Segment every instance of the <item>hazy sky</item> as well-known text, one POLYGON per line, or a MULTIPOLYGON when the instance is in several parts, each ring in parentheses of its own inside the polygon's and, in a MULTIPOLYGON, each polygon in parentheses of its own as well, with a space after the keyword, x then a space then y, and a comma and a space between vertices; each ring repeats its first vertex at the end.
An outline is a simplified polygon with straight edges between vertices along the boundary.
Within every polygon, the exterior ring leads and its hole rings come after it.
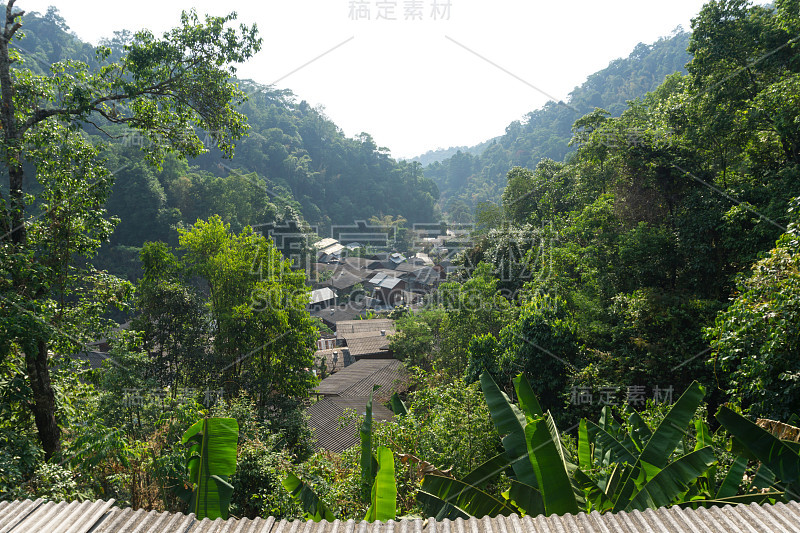
MULTIPOLYGON (((82 39, 94 43, 120 29, 148 29, 160 33, 178 23, 181 10, 195 7, 199 13, 220 15, 237 10, 240 22, 257 24, 264 41, 263 50, 238 72, 242 77, 288 89, 313 105, 323 104, 327 114, 349 137, 364 131, 371 134, 379 146, 387 146, 395 157, 411 157, 439 147, 473 145, 503 133, 508 123, 541 106, 550 98, 562 99, 588 75, 607 66, 611 60, 628 55, 638 42, 651 43, 681 25, 687 29, 704 2, 700 0, 521 1, 489 0, 315 0, 207 1, 139 0, 130 3, 89 0, 61 0, 56 4, 72 30, 82 39)), ((17 0, 21 9, 44 12, 53 1, 17 0)))

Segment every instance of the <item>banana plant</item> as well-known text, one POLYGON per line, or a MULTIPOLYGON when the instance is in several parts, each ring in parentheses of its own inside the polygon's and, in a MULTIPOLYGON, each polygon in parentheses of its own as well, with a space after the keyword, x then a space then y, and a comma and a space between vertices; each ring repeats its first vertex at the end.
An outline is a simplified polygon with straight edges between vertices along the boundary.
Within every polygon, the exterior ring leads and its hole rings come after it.
MULTIPOLYGON (((362 483, 366 487, 370 504, 364 520, 371 522, 392 520, 396 519, 396 505, 397 493, 393 451, 383 446, 377 446, 377 457, 372 454, 372 395, 371 393, 366 406, 365 416, 359 431, 361 442, 361 467, 362 483)), ((316 494, 311 487, 290 472, 281 483, 292 497, 303 509, 305 519, 317 522, 322 520, 331 521, 335 520, 335 515, 316 494)))
POLYGON ((782 439, 725 406, 721 406, 717 412, 715 417, 733 437, 731 444, 732 451, 739 453, 742 457, 760 462, 759 472, 761 480, 754 479, 752 485, 758 485, 761 489, 785 491, 786 498, 796 500, 800 499, 800 443, 792 439, 782 439))
POLYGON ((494 424, 501 435, 505 453, 480 466, 460 481, 429 474, 423 480, 418 500, 429 513, 437 517, 498 516, 514 512, 528 515, 641 510, 677 504, 696 506, 774 501, 782 495, 774 492, 736 496, 747 461, 736 461, 719 488, 713 486, 717 461, 711 445, 711 436, 704 422, 695 423, 696 447, 687 454, 683 448, 687 429, 704 396, 704 388, 695 382, 688 388, 655 429, 651 429, 636 412, 628 414, 628 431, 604 408, 598 423, 582 419, 578 429, 578 446, 576 458, 567 453, 552 415, 543 411, 527 380, 522 374, 513 380, 519 406, 514 405, 487 373, 481 376, 481 384, 494 424), (505 470, 511 479, 510 489, 498 497, 485 493, 484 486, 505 470))
POLYGON ((371 489, 370 506, 365 516, 364 520, 371 522, 392 520, 396 518, 396 507, 397 491, 395 477, 394 460, 393 453, 389 448, 382 446, 378 446, 377 451, 377 460, 378 467, 373 485, 371 489))
POLYGON ((213 519, 220 518, 227 519, 233 488, 228 481, 228 476, 234 475, 236 468, 238 435, 239 431, 237 420, 230 418, 204 418, 191 426, 183 435, 181 443, 187 446, 186 463, 189 473, 189 483, 181 485, 176 489, 178 496, 188 502, 190 512, 194 513, 198 519, 206 518, 213 519))

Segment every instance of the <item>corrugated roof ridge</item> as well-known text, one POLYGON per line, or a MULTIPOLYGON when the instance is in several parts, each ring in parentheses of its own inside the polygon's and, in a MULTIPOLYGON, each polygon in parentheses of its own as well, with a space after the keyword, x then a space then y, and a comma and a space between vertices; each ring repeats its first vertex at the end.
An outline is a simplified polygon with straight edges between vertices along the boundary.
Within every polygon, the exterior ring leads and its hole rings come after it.
POLYGON ((101 500, 97 500, 93 502, 84 502, 75 508, 72 515, 76 515, 76 521, 71 523, 63 519, 60 526, 51 533, 86 533, 93 527, 102 516, 106 514, 113 505, 115 500, 112 499, 107 501, 101 500))
POLYGON ((18 506, 22 508, 20 514, 24 513, 23 517, 19 519, 15 519, 18 515, 9 514, 5 521, 0 514, 0 533, 7 533, 20 522, 25 520, 28 516, 42 505, 44 504, 44 500, 40 498, 35 500, 25 500, 21 502, 17 500, 13 502, 0 502, 0 512, 4 511, 7 507, 11 507, 18 503, 18 506), (2 503, 7 503, 6 505, 2 505, 2 503))
POLYGON ((437 522, 431 518, 369 523, 352 521, 314 522, 277 520, 273 517, 266 518, 197 521, 194 515, 113 507, 114 501, 50 502, 39 499, 0 503, 0 533, 119 533, 380 533, 616 533, 651 532, 665 533, 735 531, 753 533, 786 531, 800 533, 800 504, 796 502, 759 505, 755 504, 694 509, 674 507, 615 513, 581 513, 576 515, 524 517, 513 515, 508 517, 460 519, 437 522))

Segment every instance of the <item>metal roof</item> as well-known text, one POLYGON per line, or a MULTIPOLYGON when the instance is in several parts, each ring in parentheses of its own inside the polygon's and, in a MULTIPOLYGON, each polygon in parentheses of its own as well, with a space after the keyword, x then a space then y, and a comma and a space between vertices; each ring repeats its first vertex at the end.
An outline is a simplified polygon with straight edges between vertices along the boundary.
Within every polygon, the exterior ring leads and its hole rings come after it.
POLYGON ((383 359, 392 358, 392 355, 389 350, 390 340, 387 336, 372 336, 347 340, 347 346, 352 356, 357 359, 372 357, 383 359))
POLYGON ((352 300, 344 304, 333 307, 329 307, 321 310, 316 310, 311 312, 312 316, 316 317, 322 320, 332 328, 335 328, 338 323, 342 321, 349 321, 358 317, 366 314, 367 310, 367 306, 365 302, 356 302, 352 300))
POLYGON ((338 244, 338 240, 331 238, 324 238, 312 245, 319 250, 323 250, 331 246, 331 245, 338 244))
POLYGON ((310 297, 310 303, 311 305, 335 299, 337 296, 336 292, 332 289, 328 287, 324 287, 324 288, 313 290, 310 297))
MULTIPOLYGON (((318 450, 322 449, 339 453, 357 444, 360 440, 360 420, 350 420, 347 425, 342 427, 340 421, 344 414, 346 409, 354 409, 358 415, 364 417, 368 398, 364 397, 342 397, 332 396, 322 398, 308 408, 309 420, 308 424, 314 436, 314 448, 318 450)), ((373 420, 378 422, 388 420, 393 417, 393 413, 378 402, 373 402, 373 420)))
POLYGON ((322 380, 316 388, 314 393, 328 396, 359 397, 366 399, 373 390, 374 385, 381 387, 374 392, 374 398, 382 400, 386 400, 395 392, 404 388, 407 378, 407 374, 401 362, 394 359, 361 359, 322 380))
POLYGON ((354 273, 347 270, 337 270, 330 279, 322 283, 323 286, 328 286, 343 290, 348 289, 359 283, 365 282, 367 278, 363 275, 354 273))
POLYGON ((800 532, 800 505, 796 502, 759 506, 755 504, 692 510, 675 507, 654 510, 602 514, 598 513, 530 518, 516 516, 435 522, 432 518, 369 523, 352 521, 314 522, 277 520, 273 517, 262 519, 197 520, 194 515, 116 508, 111 501, 46 503, 42 500, 0 502, 0 533, 281 533, 591 533, 693 533, 698 532, 755 533, 800 532))
POLYGON ((394 321, 390 319, 370 319, 366 320, 344 320, 336 322, 336 331, 338 336, 342 338, 347 338, 347 333, 357 333, 371 331, 379 332, 381 330, 385 330, 394 329, 394 321))

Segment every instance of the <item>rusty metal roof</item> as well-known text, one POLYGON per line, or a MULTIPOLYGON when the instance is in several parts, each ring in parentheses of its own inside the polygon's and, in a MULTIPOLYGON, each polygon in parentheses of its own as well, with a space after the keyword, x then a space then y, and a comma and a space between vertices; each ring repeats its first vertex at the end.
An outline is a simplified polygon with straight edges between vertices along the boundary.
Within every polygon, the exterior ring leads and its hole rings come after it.
POLYGON ((266 519, 195 520, 194 515, 117 508, 113 506, 114 500, 61 503, 26 500, 0 503, 0 533, 293 533, 603 533, 637 533, 641 532, 682 533, 702 532, 755 533, 800 532, 800 505, 796 502, 759 506, 755 504, 692 510, 675 507, 654 510, 602 514, 598 513, 530 518, 516 516, 435 522, 432 518, 369 523, 352 521, 315 522, 276 520, 273 516, 266 519))

